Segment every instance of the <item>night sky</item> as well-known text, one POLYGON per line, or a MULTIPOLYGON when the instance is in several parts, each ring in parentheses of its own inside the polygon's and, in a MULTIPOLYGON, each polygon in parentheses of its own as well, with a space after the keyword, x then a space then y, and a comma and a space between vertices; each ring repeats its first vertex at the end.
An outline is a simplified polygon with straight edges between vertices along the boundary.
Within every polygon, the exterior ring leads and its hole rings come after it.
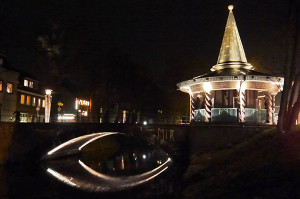
MULTIPOLYGON (((222 1, 218 0, 202 1, 198 0, 188 1, 120 1, 72 1, 68 0, 52 1, 30 0, 26 1, 8 0, 1 2, 0 11, 0 52, 7 56, 10 67, 32 74, 44 84, 62 92, 68 90, 70 96, 100 95, 92 90, 98 88, 110 96, 117 92, 121 94, 114 99, 103 97, 97 97, 99 102, 106 100, 124 101, 145 100, 145 105, 153 105, 154 108, 165 107, 175 98, 181 99, 189 97, 176 90, 176 83, 208 72, 212 66, 216 64, 228 14, 227 5, 233 4, 236 21, 248 61, 259 71, 279 74, 283 72, 284 55, 284 32, 287 20, 288 0, 264 0, 222 1)), ((174 102, 172 106, 177 106, 178 102, 174 102)), ((62 98, 68 98, 58 95, 62 98)))

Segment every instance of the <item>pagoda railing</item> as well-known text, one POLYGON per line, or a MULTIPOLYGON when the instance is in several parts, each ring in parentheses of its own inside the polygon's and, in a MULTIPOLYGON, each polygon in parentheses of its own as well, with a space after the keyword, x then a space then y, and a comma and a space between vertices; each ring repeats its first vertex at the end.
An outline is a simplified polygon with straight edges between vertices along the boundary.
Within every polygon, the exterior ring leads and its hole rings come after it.
POLYGON ((237 120, 237 108, 212 108, 212 122, 236 122, 237 120))
MULTIPOLYGON (((238 109, 236 108, 212 108, 211 111, 211 121, 214 122, 237 122, 238 120, 238 109)), ((245 108, 245 122, 261 123, 265 123, 266 121, 266 115, 267 117, 266 109, 245 108)), ((197 109, 195 110, 194 121, 197 122, 204 122, 205 120, 205 109, 197 109)))
POLYGON ((245 108, 245 121, 247 122, 262 123, 266 123, 266 119, 267 115, 266 109, 259 109, 249 108, 245 108))
POLYGON ((205 109, 197 109, 193 112, 195 113, 194 116, 194 121, 197 122, 204 122, 205 120, 205 109))

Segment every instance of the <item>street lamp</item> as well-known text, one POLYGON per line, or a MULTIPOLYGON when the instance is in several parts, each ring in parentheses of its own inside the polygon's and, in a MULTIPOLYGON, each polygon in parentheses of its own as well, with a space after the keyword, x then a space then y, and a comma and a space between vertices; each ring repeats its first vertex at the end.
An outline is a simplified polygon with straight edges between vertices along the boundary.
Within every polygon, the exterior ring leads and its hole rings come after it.
POLYGON ((50 89, 46 89, 45 92, 46 93, 45 98, 45 123, 49 123, 50 121, 50 113, 51 107, 52 95, 51 97, 52 90, 50 89))

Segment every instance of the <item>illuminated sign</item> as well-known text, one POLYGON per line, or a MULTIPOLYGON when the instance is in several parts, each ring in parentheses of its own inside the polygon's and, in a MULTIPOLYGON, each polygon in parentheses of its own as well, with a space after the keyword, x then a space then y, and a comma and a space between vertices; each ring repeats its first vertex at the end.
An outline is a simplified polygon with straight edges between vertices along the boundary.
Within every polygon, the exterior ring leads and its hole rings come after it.
POLYGON ((78 105, 89 106, 89 101, 83 100, 78 100, 78 105))
POLYGON ((78 108, 78 106, 88 106, 86 107, 90 106, 90 101, 86 100, 84 100, 76 98, 75 107, 76 111, 78 108))
POLYGON ((90 101, 76 98, 75 105, 75 109, 76 109, 79 114, 80 112, 80 116, 85 117, 87 117, 89 114, 90 109, 91 111, 91 103, 92 103, 90 99, 90 101))

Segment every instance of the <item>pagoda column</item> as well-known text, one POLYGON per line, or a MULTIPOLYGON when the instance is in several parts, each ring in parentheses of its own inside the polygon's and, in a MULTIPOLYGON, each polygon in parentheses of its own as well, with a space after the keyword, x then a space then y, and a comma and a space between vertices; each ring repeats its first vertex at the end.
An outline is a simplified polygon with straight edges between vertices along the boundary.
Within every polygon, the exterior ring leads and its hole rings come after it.
POLYGON ((265 102, 267 114, 266 117, 266 123, 272 124, 273 122, 273 118, 272 120, 273 114, 273 99, 270 93, 268 91, 265 95, 265 102))
POLYGON ((211 120, 211 107, 212 109, 211 95, 210 91, 205 91, 205 122, 210 122, 211 120))
POLYGON ((246 106, 245 97, 246 97, 245 90, 246 92, 244 85, 243 87, 243 82, 240 87, 239 94, 239 122, 244 123, 245 121, 245 104, 246 106))
POLYGON ((272 95, 272 124, 275 125, 277 124, 277 121, 275 119, 275 107, 276 105, 275 100, 276 94, 272 94, 271 97, 272 95))
POLYGON ((197 94, 190 94, 190 121, 194 120, 195 112, 197 98, 197 94))

